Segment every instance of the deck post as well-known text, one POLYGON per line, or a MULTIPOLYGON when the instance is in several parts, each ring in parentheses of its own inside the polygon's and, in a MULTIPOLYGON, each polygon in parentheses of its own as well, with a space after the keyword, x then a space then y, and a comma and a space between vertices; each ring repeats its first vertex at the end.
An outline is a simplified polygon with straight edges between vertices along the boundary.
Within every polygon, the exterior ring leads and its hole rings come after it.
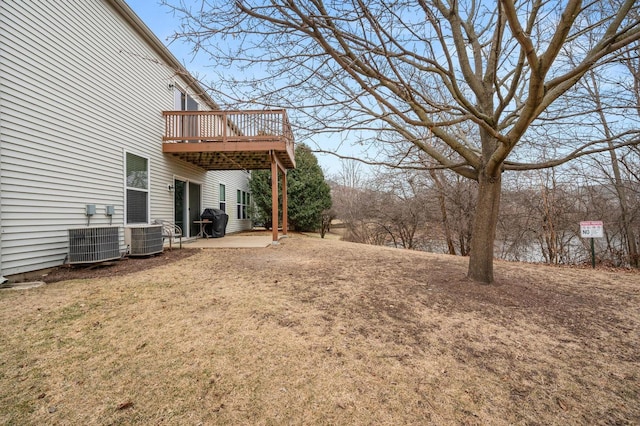
POLYGON ((282 169, 282 197, 283 201, 282 206, 283 211, 282 212, 282 222, 283 236, 287 236, 288 220, 288 213, 287 190, 287 174, 286 169, 282 169))
POLYGON ((271 165, 271 172, 272 194, 272 244, 278 244, 278 167, 275 154, 272 150, 270 153, 271 165))

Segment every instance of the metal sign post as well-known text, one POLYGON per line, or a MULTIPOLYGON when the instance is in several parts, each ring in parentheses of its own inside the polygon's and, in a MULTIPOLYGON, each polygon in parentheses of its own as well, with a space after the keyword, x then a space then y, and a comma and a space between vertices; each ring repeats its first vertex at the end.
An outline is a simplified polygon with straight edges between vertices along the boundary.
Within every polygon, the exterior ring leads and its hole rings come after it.
POLYGON ((604 236, 603 227, 603 221, 581 221, 580 224, 580 228, 581 238, 590 238, 591 256, 591 260, 592 268, 595 268, 595 255, 594 238, 601 238, 604 236))

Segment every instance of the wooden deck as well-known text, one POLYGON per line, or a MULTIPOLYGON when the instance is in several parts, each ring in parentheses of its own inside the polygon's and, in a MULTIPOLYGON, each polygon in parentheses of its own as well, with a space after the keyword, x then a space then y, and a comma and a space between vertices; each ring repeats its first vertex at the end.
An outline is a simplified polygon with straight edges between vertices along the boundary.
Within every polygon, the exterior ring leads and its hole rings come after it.
POLYGON ((164 111, 165 125, 165 133, 163 137, 163 151, 207 170, 250 170, 271 168, 273 154, 284 169, 295 169, 294 142, 290 124, 285 110, 254 110, 252 111, 164 111))

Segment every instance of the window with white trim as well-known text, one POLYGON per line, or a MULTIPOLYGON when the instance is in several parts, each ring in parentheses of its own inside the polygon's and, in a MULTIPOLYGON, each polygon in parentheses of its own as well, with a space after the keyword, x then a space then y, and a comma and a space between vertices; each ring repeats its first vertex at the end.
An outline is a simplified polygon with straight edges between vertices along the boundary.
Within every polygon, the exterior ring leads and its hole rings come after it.
POLYGON ((126 224, 148 223, 149 199, 149 162, 147 158, 141 157, 130 153, 126 153, 126 224))
POLYGON ((237 219, 249 219, 250 193, 241 190, 237 190, 237 219))
POLYGON ((226 188, 224 184, 220 184, 219 187, 219 209, 226 212, 226 188))

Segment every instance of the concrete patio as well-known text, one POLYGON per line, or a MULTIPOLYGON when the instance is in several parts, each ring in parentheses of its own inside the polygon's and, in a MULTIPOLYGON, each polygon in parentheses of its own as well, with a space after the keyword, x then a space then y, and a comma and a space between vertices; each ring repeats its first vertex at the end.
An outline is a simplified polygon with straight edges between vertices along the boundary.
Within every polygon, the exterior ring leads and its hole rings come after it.
MULTIPOLYGON (((200 238, 192 240, 183 241, 183 247, 186 248, 262 248, 272 245, 272 233, 260 232, 258 233, 250 233, 228 234, 221 238, 200 238)), ((173 243, 174 248, 177 247, 177 243, 173 243)), ((283 238, 281 234, 279 238, 283 238)))

